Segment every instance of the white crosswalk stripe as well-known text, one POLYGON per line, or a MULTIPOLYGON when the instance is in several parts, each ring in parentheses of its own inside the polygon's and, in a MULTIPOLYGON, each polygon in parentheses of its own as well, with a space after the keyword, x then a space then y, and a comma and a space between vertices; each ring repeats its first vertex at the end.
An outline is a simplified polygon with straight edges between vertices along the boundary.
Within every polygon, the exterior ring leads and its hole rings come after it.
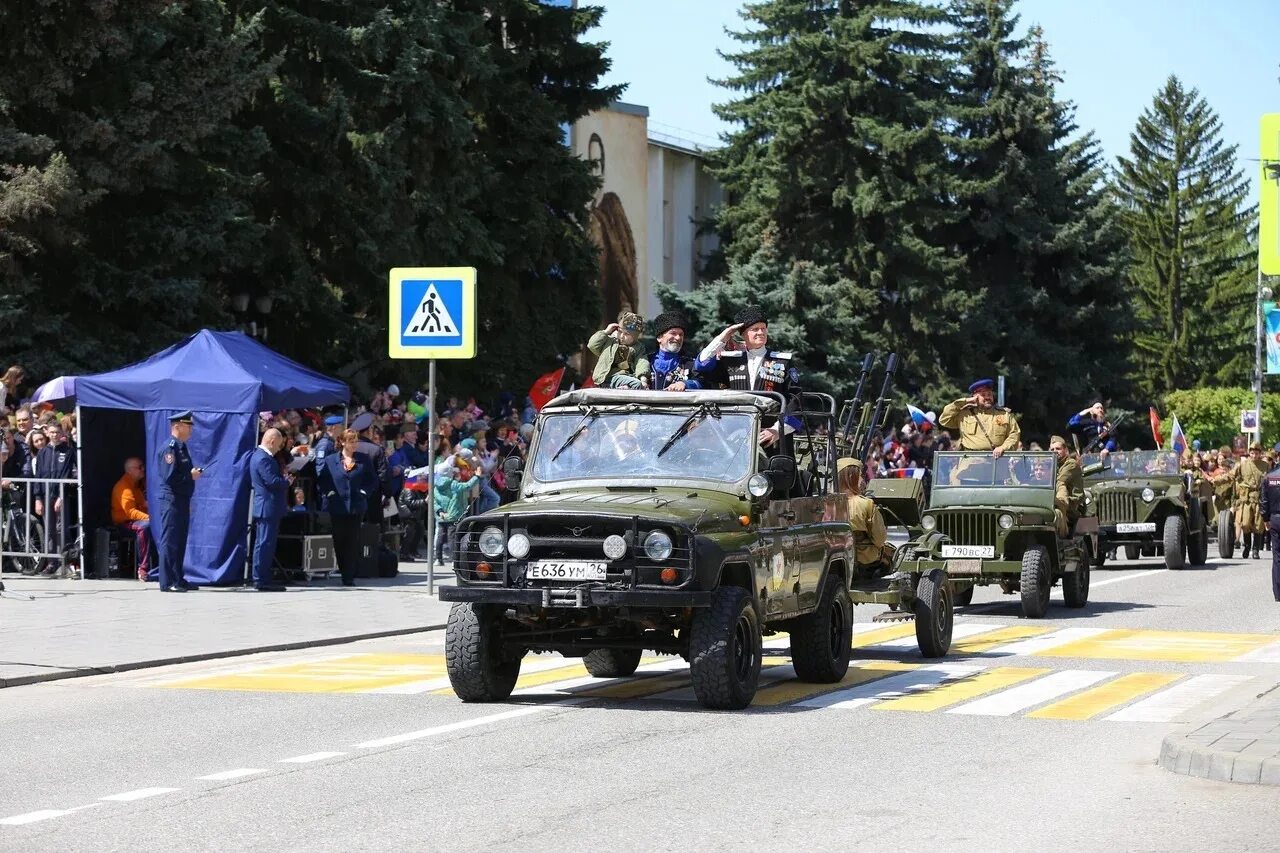
POLYGON ((1183 719, 1183 715, 1202 703, 1214 698, 1231 689, 1251 680, 1251 676, 1237 675, 1199 675, 1168 688, 1106 717, 1107 720, 1141 722, 1169 722, 1183 719))
POLYGON ((988 650, 983 655, 988 656, 1033 656, 1040 652, 1068 643, 1091 638, 1103 633, 1106 629, 1101 628, 1069 627, 1039 636, 1017 641, 988 650))
POLYGON ((798 703, 798 707, 817 708, 856 708, 879 701, 898 697, 932 688, 948 680, 954 680, 983 670, 982 666, 955 664, 939 664, 924 667, 901 674, 844 690, 837 691, 798 703))
POLYGON ((1048 675, 1038 679, 950 709, 946 713, 991 716, 1009 716, 1085 688, 1117 674, 1109 671, 1065 670, 1048 675))

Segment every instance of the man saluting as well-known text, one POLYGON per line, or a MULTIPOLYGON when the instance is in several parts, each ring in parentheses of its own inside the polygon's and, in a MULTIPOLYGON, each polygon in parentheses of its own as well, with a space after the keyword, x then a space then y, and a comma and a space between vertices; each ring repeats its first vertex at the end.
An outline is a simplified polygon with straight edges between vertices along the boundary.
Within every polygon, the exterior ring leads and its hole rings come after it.
POLYGON ((1005 452, 1016 448, 1020 441, 1020 429, 1016 419, 1010 410, 994 405, 994 381, 990 379, 979 379, 969 386, 970 396, 949 403, 938 418, 938 423, 945 428, 958 431, 960 435, 960 449, 967 451, 991 451, 992 456, 998 458, 1005 452))
MULTIPOLYGON (((734 324, 723 330, 699 355, 697 368, 705 376, 717 376, 719 386, 742 391, 766 391, 780 393, 788 403, 791 394, 799 392, 799 376, 793 364, 792 354, 768 349, 768 320, 760 309, 754 306, 745 308, 736 315, 734 324), (732 339, 737 332, 742 335, 743 342, 740 348, 732 339)), ((760 435, 760 443, 765 446, 773 445, 779 438, 779 428, 776 424, 763 430, 760 435)), ((788 419, 789 432, 798 425, 788 419)))

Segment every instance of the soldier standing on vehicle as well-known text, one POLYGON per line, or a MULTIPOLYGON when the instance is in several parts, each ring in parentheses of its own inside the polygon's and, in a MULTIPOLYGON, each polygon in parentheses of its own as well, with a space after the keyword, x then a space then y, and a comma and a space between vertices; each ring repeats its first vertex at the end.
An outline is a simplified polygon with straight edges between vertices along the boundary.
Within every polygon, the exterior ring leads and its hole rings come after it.
MULTIPOLYGON (((1272 561, 1271 576, 1274 601, 1280 602, 1280 467, 1275 467, 1265 476, 1260 499, 1260 510, 1262 517, 1268 528, 1271 545, 1271 557, 1272 561)), ((1276 452, 1280 454, 1280 444, 1276 444, 1276 452)))
POLYGON ((1071 453, 1063 437, 1055 435, 1050 438, 1050 449, 1058 459, 1055 498, 1055 523, 1059 537, 1067 537, 1079 518, 1079 511, 1084 495, 1084 483, 1082 471, 1077 461, 1071 453))
POLYGON ((1249 458, 1241 462, 1232 473, 1236 502, 1235 509, 1237 526, 1241 535, 1244 558, 1260 559, 1261 538, 1267 526, 1267 520, 1263 518, 1260 509, 1262 485, 1267 475, 1262 462, 1262 446, 1256 442, 1249 447, 1249 458))
POLYGON ((874 502, 862 494, 862 464, 859 460, 845 457, 837 460, 837 474, 840 491, 847 497, 849 523, 854 536, 856 563, 860 569, 888 568, 892 563, 894 548, 887 541, 887 532, 884 520, 874 502))
POLYGON ((1079 436, 1080 448, 1085 452, 1098 450, 1105 454, 1117 449, 1115 443, 1111 436, 1114 427, 1107 421, 1105 409, 1101 402, 1096 402, 1091 406, 1070 417, 1067 426, 1069 431, 1079 436))
POLYGON ((970 396, 949 403, 938 418, 938 423, 945 428, 960 431, 960 449, 967 451, 991 451, 992 456, 998 458, 1005 452, 1016 448, 1020 441, 1020 430, 1016 418, 1009 409, 994 405, 994 380, 981 378, 969 386, 970 396))

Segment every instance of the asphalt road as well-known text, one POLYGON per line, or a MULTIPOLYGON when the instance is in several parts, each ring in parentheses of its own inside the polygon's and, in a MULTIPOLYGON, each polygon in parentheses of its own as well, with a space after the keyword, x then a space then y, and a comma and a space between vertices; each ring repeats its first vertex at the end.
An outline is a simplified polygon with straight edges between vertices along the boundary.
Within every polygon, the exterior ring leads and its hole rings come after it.
MULTIPOLYGON (((1 690, 0 716, 7 739, 0 768, 0 850, 30 851, 599 850, 1247 850, 1280 848, 1280 788, 1217 784, 1170 774, 1155 765, 1164 733, 1236 708, 1280 683, 1280 606, 1270 600, 1267 562, 1212 562, 1206 569, 1169 572, 1149 558, 1095 572, 1091 605, 1078 612, 1064 608, 1058 592, 1048 620, 1020 620, 1016 599, 985 588, 958 619, 956 647, 938 670, 919 658, 912 639, 870 624, 855 637, 857 665, 846 684, 812 687, 792 682, 784 652, 770 659, 758 704, 746 712, 706 712, 691 702, 679 659, 653 659, 635 679, 585 684, 574 663, 552 655, 527 659, 521 691, 498 705, 462 705, 444 687, 440 632, 304 652, 282 653, 1 690)), ((858 622, 867 622, 876 608, 858 608, 858 622)))

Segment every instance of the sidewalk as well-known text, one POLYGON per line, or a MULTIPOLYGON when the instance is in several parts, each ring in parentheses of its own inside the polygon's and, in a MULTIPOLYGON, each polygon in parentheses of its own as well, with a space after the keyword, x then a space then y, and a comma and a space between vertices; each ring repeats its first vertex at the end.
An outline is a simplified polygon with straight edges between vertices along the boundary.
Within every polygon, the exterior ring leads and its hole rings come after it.
MULTIPOLYGON (((205 588, 186 594, 161 594, 156 584, 125 580, 52 580, 4 574, 5 591, 0 598, 0 687, 257 652, 333 644, 352 640, 419 632, 444 627, 450 605, 427 593, 426 562, 400 564, 400 576, 390 579, 358 579, 355 588, 344 588, 338 575, 303 586, 290 586, 286 593, 263 593, 241 588, 205 588)), ((454 583, 450 569, 436 569, 436 586, 454 583)))
POLYGON ((1254 700, 1251 704, 1189 732, 1171 734, 1164 737, 1159 764, 1172 772, 1220 781, 1280 786, 1280 688, 1275 688, 1254 700))

